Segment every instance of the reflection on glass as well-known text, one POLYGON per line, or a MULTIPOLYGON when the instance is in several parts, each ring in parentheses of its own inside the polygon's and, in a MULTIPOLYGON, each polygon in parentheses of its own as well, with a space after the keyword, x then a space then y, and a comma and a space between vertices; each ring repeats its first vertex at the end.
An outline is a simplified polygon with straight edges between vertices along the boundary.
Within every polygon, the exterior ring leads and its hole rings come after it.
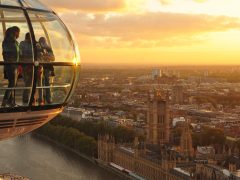
MULTIPOLYGON (((8 86, 9 84, 8 80, 4 78, 4 67, 2 66, 0 66, 0 106, 3 107, 13 107, 28 106, 28 105, 30 98, 30 92, 32 88, 32 78, 30 82, 27 87, 26 85, 24 76, 18 74, 17 81, 16 80, 15 85, 13 88, 9 88, 8 86), (3 104, 4 100, 4 96, 8 90, 9 91, 11 92, 11 102, 7 102, 4 106, 3 104)), ((29 69, 33 70, 33 67, 29 67, 29 69)))
POLYGON ((2 13, 3 11, 3 16, 4 20, 11 22, 22 22, 26 21, 25 18, 25 17, 22 10, 8 9, 1 8, 2 13))
POLYGON ((27 7, 38 9, 47 10, 51 10, 43 4, 37 0, 24 0, 25 4, 23 4, 27 7))
MULTIPOLYGON (((79 65, 74 67, 75 71, 75 81, 73 83, 73 89, 77 89, 75 88, 77 87, 80 76, 80 67, 81 69, 80 65, 79 63, 79 65)), ((75 91, 71 91, 71 92, 68 99, 67 98, 66 102, 69 103, 74 92, 75 91)))
POLYGON ((75 50, 75 55, 74 64, 77 66, 81 64, 81 58, 79 49, 78 44, 76 41, 76 40, 72 32, 70 31, 69 31, 71 35, 71 37, 73 40, 73 42, 75 50))
POLYGON ((20 5, 18 1, 19 0, 0 0, 0 5, 5 5, 16 6, 20 6, 20 5))
POLYGON ((73 84, 74 71, 74 67, 55 67, 55 76, 53 80, 53 83, 55 86, 59 86, 59 88, 57 88, 53 89, 53 101, 56 103, 61 103, 65 102, 66 96, 68 95, 71 88, 72 82, 73 84))
POLYGON ((75 64, 77 65, 80 65, 81 63, 81 58, 79 48, 77 43, 75 41, 74 45, 75 43, 75 49, 76 57, 75 62, 76 60, 75 64))
MULTIPOLYGON (((20 42, 24 40, 25 38, 25 34, 29 31, 27 23, 23 13, 21 10, 9 10, 0 8, 0 14, 1 18, 0 19, 1 28, 0 39, 2 44, 4 37, 4 35, 7 29, 13 26, 16 26, 20 28, 20 35, 18 39, 18 42, 20 42)), ((2 54, 1 52, 0 61, 3 61, 2 54)), ((0 50, 2 53, 2 46, 0 46, 0 50)))
MULTIPOLYGON (((74 75, 78 74, 78 70, 80 63, 80 56, 77 44, 73 40, 72 36, 68 31, 62 22, 54 13, 36 12, 32 10, 28 11, 31 20, 31 24, 27 23, 23 10, 4 8, 0 8, 0 35, 0 64, 0 106, 3 106, 7 108, 27 106, 30 105, 30 99, 32 91, 34 75, 35 74, 37 88, 34 95, 34 106, 50 105, 63 104, 68 98, 73 85, 74 75), (14 39, 10 48, 2 44, 9 31, 12 39, 13 37, 14 39), (36 41, 36 53, 34 55, 32 39, 29 29, 32 23, 36 41), (18 27, 20 31, 19 35, 12 36, 11 31, 12 27, 18 27), (10 99, 12 103, 3 103, 4 96, 10 94, 8 99, 10 99), (35 58, 40 64, 37 68, 33 67, 33 62, 35 58), (6 54, 14 54, 14 58, 10 60, 6 58, 6 54), (7 76, 11 70, 11 77, 7 76), (8 73, 6 74, 6 68, 8 73)), ((34 0, 22 1, 25 7, 44 9, 46 7, 34 0)), ((14 0, 9 1, 5 0, 0 0, 0 5, 3 4, 14 5, 19 6, 18 1, 14 0)))
POLYGON ((58 67, 49 67, 52 65, 48 64, 43 64, 42 67, 42 73, 40 78, 39 76, 39 81, 41 78, 41 83, 38 83, 37 90, 35 97, 36 100, 40 98, 38 97, 43 97, 43 102, 38 102, 36 101, 35 106, 55 104, 60 104, 64 103, 69 93, 73 79, 74 73, 74 67, 62 67, 64 66, 58 67))
POLYGON ((0 86, 0 90, 2 95, 0 98, 2 107, 9 107, 28 106, 30 98, 30 93, 32 89, 33 69, 32 64, 24 64, 20 65, 16 64, 16 63, 33 63, 33 49, 31 39, 29 32, 28 26, 22 11, 18 10, 12 10, 0 9, 2 33, 0 50, 2 54, 0 60, 4 61, 4 65, 0 67, 0 79, 1 83, 0 86), (14 62, 15 64, 10 64, 14 62), (2 35, 5 34, 5 37, 2 35))
POLYGON ((37 13, 30 11, 29 13, 35 33, 36 39, 38 42, 41 37, 47 38, 46 39, 49 45, 52 49, 55 56, 55 62, 70 62, 74 63, 75 61, 75 55, 73 43, 69 33, 68 32, 65 28, 64 26, 58 19, 55 15, 47 13, 37 13))

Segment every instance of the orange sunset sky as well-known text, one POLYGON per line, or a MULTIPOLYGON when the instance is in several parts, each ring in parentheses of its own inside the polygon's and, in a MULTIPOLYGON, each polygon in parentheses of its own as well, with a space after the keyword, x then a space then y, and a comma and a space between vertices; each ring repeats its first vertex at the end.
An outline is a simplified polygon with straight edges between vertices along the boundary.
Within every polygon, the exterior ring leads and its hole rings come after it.
POLYGON ((215 64, 240 64, 240 0, 41 0, 46 4, 56 11, 73 32, 78 42, 83 63, 90 63, 131 64, 176 65, 183 65, 188 64, 193 65, 204 64, 202 65, 215 64))

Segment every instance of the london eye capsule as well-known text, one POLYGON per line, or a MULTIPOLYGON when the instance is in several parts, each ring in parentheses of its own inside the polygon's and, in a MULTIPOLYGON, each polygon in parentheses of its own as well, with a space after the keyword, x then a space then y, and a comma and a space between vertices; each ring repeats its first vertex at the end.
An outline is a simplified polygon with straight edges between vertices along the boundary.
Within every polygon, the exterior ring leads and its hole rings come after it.
POLYGON ((78 48, 70 32, 57 15, 50 9, 36 0, 0 0, 0 50, 2 55, 0 55, 0 140, 10 138, 30 132, 40 127, 58 115, 68 103, 78 81, 80 66, 80 58, 78 48))

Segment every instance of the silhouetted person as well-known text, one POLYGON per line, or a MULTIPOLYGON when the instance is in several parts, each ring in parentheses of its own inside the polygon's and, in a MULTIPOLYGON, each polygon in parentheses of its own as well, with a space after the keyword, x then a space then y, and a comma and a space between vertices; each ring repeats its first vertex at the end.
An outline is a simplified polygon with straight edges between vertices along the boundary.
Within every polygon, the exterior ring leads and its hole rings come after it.
MULTIPOLYGON (((20 54, 19 44, 17 41, 18 37, 19 39, 20 29, 16 26, 9 28, 6 31, 4 39, 2 45, 2 52, 3 58, 5 63, 17 63, 19 62, 20 54)), ((8 82, 8 88, 14 88, 16 85, 17 80, 18 76, 18 65, 14 64, 8 64, 4 66, 4 75, 6 80, 7 78, 8 82)), ((5 94, 3 99, 2 106, 4 107, 7 105, 11 107, 15 106, 14 94, 14 90, 10 89, 9 89, 5 91, 5 94)))
MULTIPOLYGON (((55 76, 54 72, 54 68, 53 65, 49 64, 45 64, 44 66, 43 64, 43 85, 50 88, 45 88, 45 102, 48 102, 46 103, 51 104, 52 102, 51 92, 50 85, 50 78, 51 76, 55 76)), ((53 52, 51 48, 47 43, 46 38, 42 37, 39 40, 39 49, 41 56, 42 62, 49 63, 54 61, 55 59, 53 52)))
MULTIPOLYGON (((43 81, 43 66, 39 65, 37 68, 37 87, 39 87, 36 92, 38 92, 38 105, 44 105, 43 94, 43 83, 42 85, 43 81)), ((37 44, 37 55, 38 61, 42 63, 42 55, 40 51, 40 46, 38 42, 37 44)))
MULTIPOLYGON (((30 33, 26 33, 25 38, 25 40, 20 43, 20 48, 21 52, 20 61, 24 63, 32 63, 33 61, 33 54, 31 38, 30 33)), ((23 69, 22 73, 24 82, 25 83, 25 87, 31 88, 32 87, 33 69, 32 65, 22 65, 22 69, 23 69)), ((28 103, 30 94, 30 89, 25 89, 23 93, 23 103, 26 104, 28 103)))

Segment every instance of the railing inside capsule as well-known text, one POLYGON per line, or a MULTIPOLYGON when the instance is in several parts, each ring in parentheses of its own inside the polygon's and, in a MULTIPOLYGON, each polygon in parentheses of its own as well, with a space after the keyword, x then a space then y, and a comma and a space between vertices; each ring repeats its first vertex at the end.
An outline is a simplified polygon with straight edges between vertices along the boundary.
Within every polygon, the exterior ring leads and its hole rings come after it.
MULTIPOLYGON (((0 108, 4 108, 1 105, 3 101, 3 98, 4 94, 7 90, 12 91, 13 95, 13 101, 15 104, 14 108, 15 107, 28 106, 32 106, 32 104, 29 99, 29 102, 25 104, 21 102, 19 102, 19 98, 23 92, 20 93, 20 91, 29 90, 31 93, 33 88, 33 87, 28 86, 24 87, 18 87, 18 83, 20 80, 18 79, 14 86, 15 87, 7 87, 8 85, 6 81, 3 85, 2 83, 4 78, 4 71, 1 72, 1 69, 0 72, 2 73, 2 77, 0 73, 0 82, 0 93, 1 91, 0 100, 0 108)), ((66 83, 54 83, 54 78, 52 78, 52 82, 50 82, 49 86, 44 85, 38 86, 35 89, 35 94, 39 89, 46 90, 44 89, 49 89, 52 91, 54 91, 54 89, 59 89, 58 93, 61 91, 65 92, 63 97, 60 98, 65 99, 69 94, 71 92, 67 92, 72 87, 73 80, 70 81, 72 82, 66 83)), ((34 63, 25 63, 21 62, 17 63, 5 62, 0 62, 0 68, 2 68, 5 66, 11 65, 22 66, 31 66, 33 70, 32 71, 33 75, 34 73, 34 71, 33 71, 36 64, 34 63)), ((50 64, 54 66, 55 67, 72 67, 76 66, 72 63, 65 63, 57 62, 55 63, 39 63, 39 66, 49 65, 50 64)), ((64 103, 64 99, 63 102, 62 103, 56 102, 53 101, 53 104, 60 104, 64 103)), ((33 86, 34 77, 32 74, 32 84, 33 86)), ((29 98, 31 97, 31 94, 29 94, 29 98)), ((7 79, 4 80, 7 81, 7 79)))

